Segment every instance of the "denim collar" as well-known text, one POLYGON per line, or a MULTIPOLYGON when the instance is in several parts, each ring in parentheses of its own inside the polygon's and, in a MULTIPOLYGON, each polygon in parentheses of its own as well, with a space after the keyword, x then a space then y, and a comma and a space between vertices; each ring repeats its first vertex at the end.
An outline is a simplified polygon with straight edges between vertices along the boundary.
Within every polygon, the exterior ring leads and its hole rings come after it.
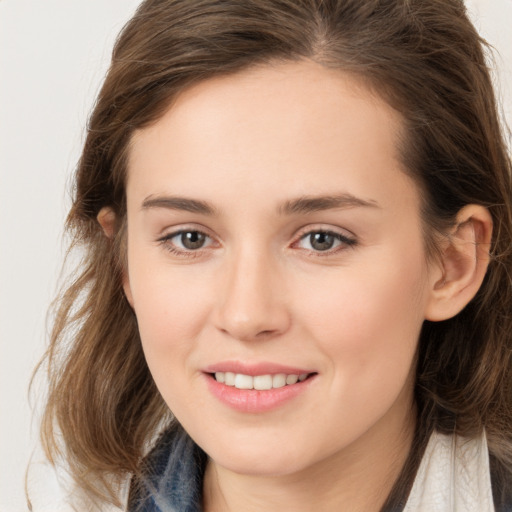
POLYGON ((204 452, 194 443, 181 426, 175 425, 162 434, 154 448, 143 461, 141 474, 132 478, 128 502, 128 512, 202 512, 202 484, 207 458, 204 452))

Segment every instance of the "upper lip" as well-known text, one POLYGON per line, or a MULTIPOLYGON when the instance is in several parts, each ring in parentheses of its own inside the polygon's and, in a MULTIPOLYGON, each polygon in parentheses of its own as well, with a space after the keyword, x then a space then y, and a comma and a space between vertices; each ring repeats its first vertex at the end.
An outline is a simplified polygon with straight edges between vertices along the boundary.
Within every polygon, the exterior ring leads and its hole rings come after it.
POLYGON ((314 373, 312 370, 305 368, 294 367, 277 363, 271 362, 246 363, 239 361, 224 361, 207 366, 202 370, 206 373, 229 372, 253 376, 271 374, 277 374, 281 373, 289 375, 295 374, 296 375, 314 373))

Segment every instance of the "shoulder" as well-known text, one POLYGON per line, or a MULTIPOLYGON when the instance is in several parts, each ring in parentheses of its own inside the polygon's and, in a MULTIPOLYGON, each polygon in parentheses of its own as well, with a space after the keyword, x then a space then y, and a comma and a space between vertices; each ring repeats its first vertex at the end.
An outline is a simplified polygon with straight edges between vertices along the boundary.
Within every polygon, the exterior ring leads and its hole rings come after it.
POLYGON ((420 511, 437 512, 449 512, 455 510, 463 510, 467 512, 495 512, 493 500, 493 487, 491 483, 489 456, 485 434, 475 438, 466 438, 455 435, 445 435, 434 431, 430 438, 405 507, 404 512, 420 511))
POLYGON ((489 458, 493 497, 495 506, 496 512, 512 512, 512 473, 510 469, 505 466, 506 465, 490 452, 489 458))
MULTIPOLYGON (((120 508, 112 504, 105 503, 95 504, 83 489, 79 488, 71 478, 64 464, 53 464, 47 460, 40 449, 35 449, 28 466, 26 484, 28 500, 30 501, 30 510, 37 512, 122 512, 120 508)), ((120 489, 122 501, 126 502, 124 497, 127 493, 127 488, 120 489)))
POLYGON ((140 474, 134 476, 130 485, 130 490, 128 502, 128 512, 200 512, 201 505, 202 483, 206 461, 206 455, 202 451, 179 425, 174 425, 162 434, 151 451, 142 462, 140 474))

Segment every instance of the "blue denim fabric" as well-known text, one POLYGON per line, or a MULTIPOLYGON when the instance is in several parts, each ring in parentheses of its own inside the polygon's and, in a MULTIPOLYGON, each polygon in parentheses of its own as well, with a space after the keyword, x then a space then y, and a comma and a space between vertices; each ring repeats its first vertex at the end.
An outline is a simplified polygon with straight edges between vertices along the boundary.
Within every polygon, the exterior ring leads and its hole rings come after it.
POLYGON ((206 456, 181 427, 175 426, 162 435, 151 452, 144 460, 142 474, 132 480, 128 508, 128 512, 201 512, 202 490, 202 484, 206 461, 206 456))

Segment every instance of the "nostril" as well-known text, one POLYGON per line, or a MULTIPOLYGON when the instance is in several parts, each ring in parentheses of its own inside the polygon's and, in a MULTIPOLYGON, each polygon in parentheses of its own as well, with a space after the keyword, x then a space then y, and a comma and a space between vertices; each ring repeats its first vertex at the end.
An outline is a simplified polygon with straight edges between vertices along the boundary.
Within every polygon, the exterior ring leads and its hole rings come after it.
POLYGON ((276 331, 270 330, 264 330, 260 332, 255 336, 262 338, 267 337, 273 334, 276 331))

